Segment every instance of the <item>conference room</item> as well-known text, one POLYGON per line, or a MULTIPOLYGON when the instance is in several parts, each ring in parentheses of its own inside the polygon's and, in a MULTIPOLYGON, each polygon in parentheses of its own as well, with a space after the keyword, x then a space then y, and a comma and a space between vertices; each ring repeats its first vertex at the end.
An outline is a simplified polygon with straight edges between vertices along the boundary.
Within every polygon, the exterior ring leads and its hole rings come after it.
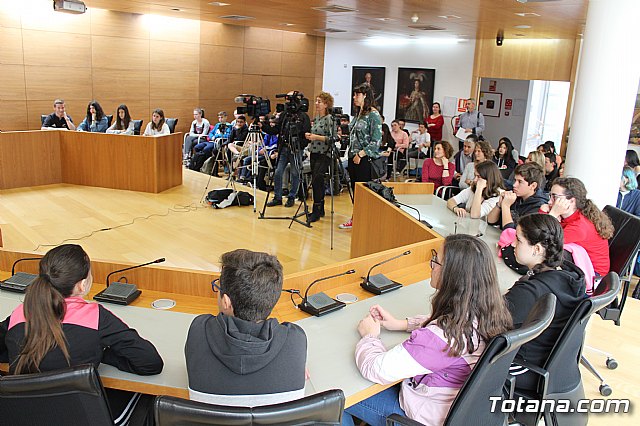
MULTIPOLYGON (((275 255, 283 267, 283 290, 271 316, 300 325, 307 337, 307 397, 331 389, 342 389, 346 408, 388 388, 365 379, 354 362, 358 322, 378 303, 400 318, 429 313, 432 293, 430 260, 449 235, 468 234, 483 240, 492 251, 503 294, 519 277, 494 253, 501 232, 480 219, 455 218, 428 183, 403 182, 405 177, 389 179, 397 201, 410 206, 400 208, 361 183, 355 185, 353 204, 348 189, 325 197, 325 216, 310 225, 290 221, 300 202, 294 208, 270 207, 261 215, 268 193, 234 184, 255 196, 257 209, 247 205, 214 210, 204 199, 210 191, 228 187, 229 181, 185 168, 182 161, 184 137, 198 107, 212 125, 221 110, 232 120, 238 95, 250 94, 270 100, 275 113, 276 95, 298 90, 310 101, 309 117, 314 118, 316 96, 324 90, 345 113, 351 113, 355 68, 372 68, 375 81, 384 70, 381 110, 388 124, 398 116, 404 70, 435 70, 431 98, 443 105, 443 137, 457 147, 454 128, 460 102, 486 91, 480 80, 565 81, 570 85, 562 136, 555 144, 566 162, 565 173, 582 180, 599 208, 615 204, 623 161, 638 84, 636 59, 598 45, 601 1, 516 2, 452 1, 431 6, 416 2, 327 2, 249 1, 207 2, 197 1, 85 1, 86 12, 77 14, 54 11, 50 1, 28 0, 0 5, 2 52, 0 56, 0 215, 2 280, 17 271, 38 274, 38 261, 13 262, 23 258, 39 258, 61 244, 79 244, 89 256, 94 283, 86 298, 90 300, 112 282, 135 285, 140 295, 127 306, 100 302, 156 346, 165 363, 162 374, 141 377, 102 363, 98 369, 104 388, 190 399, 184 349, 190 324, 197 315, 219 312, 211 281, 220 278, 221 256, 238 248, 275 255), (54 99, 64 99, 67 113, 78 126, 87 115, 88 103, 97 99, 105 113, 116 119, 118 106, 125 103, 133 120, 143 120, 142 131, 159 107, 167 119, 178 119, 171 133, 154 137, 40 129, 43 116, 54 112, 54 99), (317 317, 300 308, 310 284, 319 279, 344 274, 313 285, 307 296, 324 293, 332 300, 344 301, 336 311, 317 317), (594 99, 617 106, 616 121, 604 129, 592 120, 594 99), (379 273, 403 287, 378 296, 360 286, 379 273), (589 83, 615 69, 609 89, 589 83), (603 139, 612 141, 608 156, 592 154, 603 139), (110 273, 157 260, 165 261, 124 272, 110 273), (611 69, 599 66, 600 77, 593 75, 594 63, 610 63, 611 69), (338 229, 353 217, 353 229, 338 229), (502 28, 502 46, 495 45, 502 28), (427 32, 425 26, 445 28, 427 32)), ((593 315, 586 336, 586 345, 612 352, 619 367, 608 370, 605 357, 585 350, 613 391, 610 398, 634 400, 638 379, 632 363, 638 301, 628 297, 620 326, 593 315)), ((635 424, 637 413, 589 415, 589 424, 635 424)), ((585 398, 602 400, 600 381, 581 366, 585 398)), ((1 289, 3 320, 24 300, 24 294, 1 289)), ((622 28, 638 5, 620 0, 622 12, 606 11, 622 28)), ((409 336, 383 330, 381 340, 389 349, 409 336)), ((525 126, 512 139, 522 155, 527 142, 525 126)), ((626 38, 625 29, 609 28, 626 38)), ((408 121, 410 133, 418 125, 408 121)))

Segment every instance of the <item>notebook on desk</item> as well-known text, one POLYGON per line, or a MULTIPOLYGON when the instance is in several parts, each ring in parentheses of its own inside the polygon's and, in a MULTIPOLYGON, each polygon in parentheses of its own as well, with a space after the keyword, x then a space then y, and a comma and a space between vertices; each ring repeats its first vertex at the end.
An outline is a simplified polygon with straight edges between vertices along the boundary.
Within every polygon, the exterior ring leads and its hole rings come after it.
POLYGON ((112 282, 107 288, 94 296, 93 299, 102 302, 124 305, 128 305, 141 295, 141 291, 137 289, 137 285, 118 282, 112 282))
POLYGON ((16 292, 24 293, 29 285, 34 282, 37 276, 36 274, 27 273, 23 272, 19 272, 14 275, 3 282, 0 282, 0 289, 16 292))

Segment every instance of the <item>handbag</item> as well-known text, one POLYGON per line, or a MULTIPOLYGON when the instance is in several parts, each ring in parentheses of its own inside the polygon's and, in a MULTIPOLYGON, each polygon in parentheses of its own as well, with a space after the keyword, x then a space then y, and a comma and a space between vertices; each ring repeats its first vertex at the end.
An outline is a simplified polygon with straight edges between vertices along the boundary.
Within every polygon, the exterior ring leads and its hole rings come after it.
POLYGON ((381 156, 377 158, 372 158, 367 155, 371 168, 371 179, 380 179, 385 176, 387 167, 386 166, 386 157, 381 156))

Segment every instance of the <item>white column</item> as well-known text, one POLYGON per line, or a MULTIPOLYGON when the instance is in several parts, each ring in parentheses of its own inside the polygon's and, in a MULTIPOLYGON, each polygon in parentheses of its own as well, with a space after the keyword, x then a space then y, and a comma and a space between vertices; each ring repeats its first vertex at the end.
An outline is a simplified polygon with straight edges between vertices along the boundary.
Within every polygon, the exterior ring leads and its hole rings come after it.
POLYGON ((640 58, 637 47, 638 34, 637 25, 640 18, 640 0, 590 0, 576 84, 575 99, 571 120, 565 175, 580 178, 585 184, 589 196, 601 209, 607 204, 615 205, 629 134, 636 95, 640 78, 640 58))

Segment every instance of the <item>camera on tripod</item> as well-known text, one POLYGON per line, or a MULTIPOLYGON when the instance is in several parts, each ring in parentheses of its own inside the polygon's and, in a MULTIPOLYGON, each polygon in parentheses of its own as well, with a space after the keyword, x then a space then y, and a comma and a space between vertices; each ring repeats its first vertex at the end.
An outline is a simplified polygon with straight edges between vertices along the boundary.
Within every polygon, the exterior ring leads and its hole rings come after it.
POLYGON ((343 107, 332 107, 327 109, 328 113, 334 116, 335 117, 344 115, 343 114, 343 107))
POLYGON ((277 94, 276 98, 285 98, 285 104, 276 104, 276 111, 279 112, 291 113, 304 112, 309 112, 309 100, 305 98, 303 93, 297 91, 293 91, 292 94, 277 94))
POLYGON ((243 114, 255 117, 263 116, 269 114, 270 110, 270 99, 264 99, 254 95, 244 94, 236 96, 235 101, 237 103, 244 103, 246 107, 238 107, 237 110, 238 114, 243 114))

